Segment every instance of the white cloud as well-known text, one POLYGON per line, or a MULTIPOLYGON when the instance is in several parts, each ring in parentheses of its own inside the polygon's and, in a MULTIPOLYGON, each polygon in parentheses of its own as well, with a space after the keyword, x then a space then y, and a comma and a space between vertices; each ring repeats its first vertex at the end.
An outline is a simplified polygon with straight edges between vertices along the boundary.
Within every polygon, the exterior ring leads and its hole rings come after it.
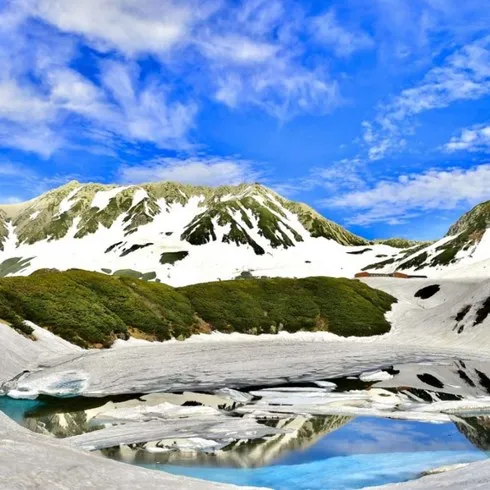
POLYGON ((44 74, 44 85, 35 89, 20 86, 15 82, 0 83, 0 144, 33 152, 48 157, 59 148, 70 146, 69 140, 75 140, 81 136, 91 136, 92 132, 84 129, 87 125, 125 138, 133 142, 150 142, 161 148, 183 149, 190 147, 186 136, 193 125, 197 108, 194 102, 172 102, 170 89, 156 80, 140 81, 139 72, 130 65, 116 62, 103 65, 101 85, 96 85, 73 70, 62 68, 44 74), (79 118, 75 135, 72 126, 64 124, 67 119, 73 122, 74 115, 79 118))
POLYGON ((0 23, 0 60, 2 67, 0 74, 0 145, 36 153, 47 158, 59 149, 69 147, 81 147, 79 141, 84 141, 84 147, 90 149, 98 147, 99 151, 114 138, 124 138, 130 142, 150 142, 161 148, 183 149, 190 147, 186 135, 193 125, 197 107, 193 101, 175 101, 170 87, 155 79, 141 79, 137 64, 130 62, 105 63, 101 70, 101 80, 90 80, 69 66, 77 53, 67 36, 38 29, 29 30, 30 23, 15 10, 0 11, 0 20, 14 16, 15 22, 0 23), (98 130, 114 136, 103 141, 98 140, 96 145, 87 142, 98 130))
POLYGON ((330 10, 321 15, 314 18, 312 22, 312 28, 314 37, 320 42, 330 47, 337 56, 342 57, 346 57, 351 56, 354 52, 374 48, 375 44, 371 36, 359 29, 352 27, 346 28, 339 22, 333 9, 330 10))
POLYGON ((200 47, 205 55, 213 59, 218 59, 222 61, 228 61, 240 64, 259 63, 263 63, 273 58, 278 51, 279 47, 269 43, 254 41, 247 37, 235 35, 228 35, 224 36, 214 36, 205 41, 201 42, 200 47))
POLYGON ((486 37, 472 44, 467 45, 449 57, 441 67, 432 68, 421 83, 413 88, 402 91, 391 106, 388 114, 392 119, 397 120, 429 110, 446 107, 455 101, 477 99, 490 93, 490 37, 486 37))
MULTIPOLYGON (((188 0, 178 2, 174 0, 89 0, 82 2, 75 0, 30 0, 28 12, 68 33, 78 33, 97 50, 114 49, 131 56, 152 53, 159 55, 162 63, 168 62, 178 71, 190 67, 185 61, 187 55, 198 53, 195 63, 201 68, 201 83, 205 80, 211 85, 216 100, 232 108, 244 105, 255 105, 283 121, 304 112, 325 113, 340 102, 338 85, 323 70, 303 66, 301 60, 305 47, 300 35, 300 23, 306 23, 303 12, 297 7, 282 0, 249 0, 232 5, 218 0, 188 0)), ((356 45, 367 41, 355 38, 356 45)))
POLYGON ((217 89, 214 98, 232 108, 242 105, 250 105, 258 107, 281 121, 286 121, 302 113, 325 114, 341 103, 342 99, 338 82, 331 80, 319 71, 312 71, 290 64, 282 59, 263 67, 242 73, 226 74, 217 78, 217 89))
POLYGON ((188 0, 184 2, 169 0, 49 0, 31 0, 30 13, 57 27, 63 31, 82 35, 98 49, 105 50, 116 49, 130 55, 141 53, 161 53, 181 43, 187 43, 194 24, 207 18, 213 11, 215 2, 188 0))
POLYGON ((101 126, 136 141, 149 141, 162 148, 188 148, 187 133, 193 125, 197 107, 193 102, 186 103, 170 101, 170 91, 168 87, 160 83, 155 79, 144 82, 140 81, 140 74, 137 67, 118 62, 107 62, 102 67, 102 86, 116 103, 108 112, 101 112, 101 126))
POLYGON ((490 198, 490 163, 466 169, 433 170, 422 174, 403 175, 393 181, 380 181, 374 187, 364 190, 348 192, 336 197, 323 200, 322 205, 354 210, 358 213, 348 221, 352 224, 367 225, 378 222, 392 224, 402 223, 408 219, 428 211, 440 211, 453 209, 463 205, 472 205, 490 198))
POLYGON ((487 31, 490 20, 490 13, 487 9, 483 9, 481 0, 410 0, 372 0, 368 2, 359 2, 363 5, 358 9, 361 20, 371 19, 375 27, 376 40, 381 58, 388 70, 404 71, 417 69, 432 63, 445 49, 470 42, 483 32, 487 31))
POLYGON ((215 94, 215 99, 231 108, 236 108, 239 104, 241 100, 241 95, 244 90, 243 82, 239 75, 235 74, 227 74, 217 78, 216 82, 217 88, 215 94))
POLYGON ((50 88, 50 103, 52 110, 62 110, 97 119, 105 113, 110 111, 110 107, 102 90, 89 80, 85 78, 76 71, 63 67, 49 72, 45 74, 46 83, 50 88))
POLYGON ((470 128, 466 128, 461 131, 459 135, 454 137, 445 145, 445 149, 449 152, 453 152, 465 150, 466 151, 486 151, 490 150, 490 125, 480 125, 470 128))
POLYGON ((190 148, 189 138, 199 107, 197 101, 198 96, 211 97, 232 109, 250 106, 258 108, 283 121, 304 113, 324 114, 341 102, 339 85, 318 62, 305 64, 303 58, 306 47, 302 34, 307 23, 304 12, 286 0, 248 0, 235 4, 214 0, 86 0, 25 0, 18 2, 11 0, 0 9, 0 64, 0 145, 18 148, 48 157, 61 148, 87 148, 110 154, 113 148, 104 149, 104 145, 114 144, 117 139, 125 139, 130 143, 152 143, 160 148, 181 150, 190 148), (98 60, 105 59, 99 72, 91 70, 90 78, 77 69, 76 59, 83 44, 95 49, 90 61, 97 67, 98 60), (152 54, 155 67, 151 74, 140 72, 139 61, 152 54), (91 141, 92 135, 106 133, 106 140, 91 141))
POLYGON ((13 80, 6 79, 0 81, 0 116, 18 123, 24 123, 30 121, 43 121, 51 118, 54 114, 53 108, 47 98, 38 93, 30 86, 21 87, 13 80))
POLYGON ((0 162, 0 176, 3 177, 24 178, 27 176, 31 176, 34 174, 24 167, 18 164, 15 164, 9 161, 0 162))
MULTIPOLYGON (((332 76, 328 49, 309 49, 312 36, 338 56, 347 57, 358 51, 375 48, 389 25, 393 36, 399 35, 400 54, 410 40, 439 54, 430 39, 455 24, 454 32, 464 31, 469 17, 479 24, 473 0, 469 0, 460 8, 461 18, 457 15, 457 3, 452 0, 420 0, 402 3, 395 8, 389 0, 373 0, 372 5, 348 9, 331 9, 313 18, 300 3, 287 0, 244 0, 236 3, 219 0, 8 0, 0 10, 0 65, 0 144, 36 152, 47 157, 60 148, 80 146, 80 140, 102 132, 107 134, 105 141, 87 142, 86 147, 104 151, 103 146, 120 138, 132 144, 149 142, 161 148, 186 149, 192 146, 189 141, 199 108, 197 97, 211 98, 233 109, 258 108, 283 122, 301 114, 324 114, 343 103, 339 81, 344 75, 332 76), (106 61, 99 73, 91 70, 90 77, 75 63, 81 47, 87 45, 94 50, 90 56, 94 64, 103 57, 106 61), (139 71, 138 62, 150 59, 155 66, 152 79, 139 71), (361 28, 365 12, 378 15, 371 19, 369 34, 361 28)), ((402 93, 380 111, 364 135, 369 160, 377 160, 403 146, 409 118, 424 111, 445 106, 456 100, 476 98, 489 93, 489 41, 484 39, 466 46, 445 60, 444 67, 431 69, 423 81, 402 93)))
POLYGON ((266 71, 258 72, 245 83, 244 97, 252 103, 262 108, 279 119, 284 121, 303 113, 325 114, 340 104, 342 100, 339 85, 336 81, 329 80, 319 72, 314 72, 297 68, 288 67, 287 62, 271 67, 266 71), (250 85, 252 90, 248 91, 250 85))
POLYGON ((308 180, 313 187, 321 187, 329 191, 335 192, 352 190, 357 189, 363 189, 366 185, 361 173, 361 170, 365 163, 359 156, 352 158, 346 158, 339 161, 335 162, 327 167, 314 168, 310 173, 308 180))
POLYGON ((198 33, 198 47, 208 59, 211 84, 214 88, 215 99, 233 109, 243 106, 256 106, 282 121, 287 120, 304 113, 324 114, 342 102, 338 82, 331 78, 321 63, 311 63, 306 67, 303 58, 307 47, 302 35, 309 21, 301 10, 290 3, 280 0, 249 0, 224 10, 215 21, 215 25, 198 33))
POLYGON ((63 136, 58 132, 51 129, 45 124, 32 125, 26 124, 13 124, 9 122, 0 121, 0 146, 11 148, 16 148, 28 152, 35 153, 45 158, 49 157, 55 152, 68 144, 63 136))
POLYGON ((363 189, 367 186, 362 171, 365 163, 362 159, 357 156, 352 158, 345 158, 339 161, 334 162, 327 166, 316 167, 312 168, 306 176, 299 178, 291 179, 278 182, 276 181, 268 182, 269 185, 280 194, 288 196, 293 196, 301 192, 310 191, 314 189, 323 189, 335 195, 341 192, 363 189))
POLYGON ((256 169, 250 161, 239 159, 215 157, 191 157, 186 159, 172 158, 159 158, 140 165, 133 166, 125 165, 120 168, 119 179, 122 183, 138 183, 154 181, 171 181, 188 184, 213 186, 226 185, 234 185, 246 182, 254 182, 258 180, 262 173, 256 169))
POLYGON ((380 109, 374 122, 363 122, 364 140, 367 144, 370 160, 376 160, 382 158, 391 151, 395 151, 404 146, 405 142, 405 136, 413 132, 411 121, 413 117, 427 111, 444 108, 458 101, 479 99, 490 94, 490 35, 465 46, 446 58, 442 65, 429 70, 421 82, 410 88, 404 90, 391 102, 380 109))

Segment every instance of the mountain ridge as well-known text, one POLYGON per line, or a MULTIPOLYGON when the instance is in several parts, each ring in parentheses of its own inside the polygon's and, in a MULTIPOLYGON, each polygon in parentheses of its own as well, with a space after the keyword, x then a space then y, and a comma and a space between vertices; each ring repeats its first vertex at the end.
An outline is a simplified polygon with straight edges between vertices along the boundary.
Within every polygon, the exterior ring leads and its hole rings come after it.
MULTIPOLYGON (((202 207, 209 205, 211 216, 202 213, 199 224, 202 229, 213 216, 222 222, 231 221, 226 215, 226 206, 233 206, 237 211, 237 202, 252 211, 260 205, 257 196, 268 200, 267 205, 278 214, 283 214, 273 200, 277 200, 286 209, 297 215, 304 227, 316 237, 330 238, 346 245, 366 244, 366 240, 351 233, 339 225, 321 215, 308 205, 287 200, 272 190, 260 184, 240 184, 236 186, 219 186, 214 188, 205 186, 194 186, 163 181, 127 186, 120 186, 115 184, 81 183, 75 180, 69 183, 49 191, 30 201, 13 205, 0 205, 0 211, 12 221, 15 227, 19 228, 19 240, 30 244, 43 239, 55 239, 64 237, 73 223, 73 217, 82 214, 77 239, 94 232, 99 224, 110 227, 118 216, 125 212, 130 212, 125 231, 130 232, 135 228, 148 223, 159 211, 158 200, 165 199, 166 204, 180 203, 185 205, 190 198, 198 196, 202 198, 202 207), (106 197, 97 200, 97 193, 107 193, 106 197)), ((291 242, 284 234, 276 245, 290 246, 291 242)), ((272 219, 277 228, 277 220, 269 214, 262 219, 268 220, 272 219)), ((202 230, 207 235, 202 239, 210 241, 211 231, 202 230)), ((192 230, 188 230, 187 238, 193 238, 192 230)), ((235 226, 234 233, 236 238, 238 233, 235 226)), ((251 241, 239 237, 246 243, 251 241)), ((301 240, 297 234, 294 239, 301 240)), ((194 235, 194 244, 198 241, 194 235)), ((188 223, 190 229, 192 223, 188 223)))
MULTIPOLYGON (((478 204, 464 214, 454 223, 450 226, 446 235, 439 240, 425 244, 421 244, 401 252, 395 257, 368 265, 364 270, 374 270, 383 272, 404 271, 441 270, 445 268, 463 266, 490 259, 490 253, 486 252, 489 248, 490 242, 490 200, 478 204)), ((487 269, 485 264, 482 268, 487 269)))
POLYGON ((351 277, 361 270, 379 273, 392 273, 396 271, 434 274, 490 258, 485 252, 487 227, 490 222, 490 202, 481 203, 460 218, 449 230, 447 236, 435 242, 419 242, 402 238, 370 240, 358 236, 323 216, 306 204, 288 200, 262 184, 254 183, 213 187, 164 182, 130 185, 70 182, 27 202, 0 206, 0 276, 29 274, 38 269, 55 268, 62 270, 77 268, 102 272, 112 275, 126 274, 148 280, 159 280, 175 286, 248 276, 265 277, 304 277, 314 275, 329 275, 335 277, 351 277))
POLYGON ((72 181, 25 203, 0 206, 0 275, 27 275, 38 269, 53 268, 63 270, 78 268, 120 275, 124 273, 150 280, 160 280, 176 286, 222 279, 232 279, 250 271, 257 276, 279 276, 302 277, 317 274, 352 277, 362 262, 353 260, 347 272, 343 270, 348 247, 368 246, 369 242, 321 215, 306 204, 288 200, 261 184, 211 187, 164 182, 130 185, 87 183, 72 181))

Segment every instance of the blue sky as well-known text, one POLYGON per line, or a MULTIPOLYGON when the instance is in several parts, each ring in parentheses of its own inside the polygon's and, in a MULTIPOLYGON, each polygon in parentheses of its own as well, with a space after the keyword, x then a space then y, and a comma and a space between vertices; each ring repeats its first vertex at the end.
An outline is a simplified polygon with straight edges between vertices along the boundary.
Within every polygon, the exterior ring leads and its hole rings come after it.
POLYGON ((0 201, 13 202, 29 198, 69 180, 132 183, 161 179, 212 185, 259 181, 292 199, 306 202, 328 217, 369 238, 399 235, 422 239, 438 238, 461 213, 490 196, 490 10, 485 0, 340 0, 336 1, 278 0, 5 0, 0 5, 0 201))

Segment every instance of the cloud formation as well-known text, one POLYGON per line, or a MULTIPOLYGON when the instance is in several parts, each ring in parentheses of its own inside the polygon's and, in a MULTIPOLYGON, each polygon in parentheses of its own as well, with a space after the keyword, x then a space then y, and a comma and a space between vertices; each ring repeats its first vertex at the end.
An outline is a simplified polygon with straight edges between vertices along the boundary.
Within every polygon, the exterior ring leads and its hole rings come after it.
POLYGON ((345 27, 340 23, 334 10, 330 9, 312 20, 312 28, 313 34, 317 41, 328 46, 332 49, 336 56, 343 57, 348 57, 356 52, 371 49, 375 47, 375 43, 372 37, 367 33, 358 28, 351 26, 345 27))
POLYGON ((348 220, 350 224, 366 226, 375 223, 400 224, 424 212, 450 210, 467 205, 472 205, 490 198, 490 164, 484 164, 466 169, 431 170, 420 174, 401 175, 395 180, 383 180, 368 189, 345 193, 323 201, 322 205, 326 207, 340 207, 351 211, 355 214, 348 220))
MULTIPOLYGON (((134 143, 151 143, 162 149, 185 149, 191 147, 190 138, 202 97, 224 104, 232 110, 248 106, 261 110, 284 122, 302 113, 324 114, 341 103, 339 83, 324 67, 322 60, 304 62, 306 48, 303 37, 310 23, 301 7, 288 0, 248 0, 232 3, 215 0, 162 0, 89 0, 85 1, 27 0, 20 2, 9 0, 0 10, 0 60, 5 68, 0 75, 0 144, 36 153, 47 158, 59 149, 74 145, 81 136, 88 138, 96 131, 102 130, 134 143), (77 68, 77 58, 87 46, 91 49, 92 73, 77 68), (150 55, 155 66, 151 74, 140 67, 150 55)), ((346 51, 349 34, 338 25, 337 30, 346 51)))
POLYGON ((27 3, 27 13, 48 23, 67 33, 73 33, 82 36, 98 51, 118 50, 132 57, 142 53, 164 53, 182 43, 188 43, 194 27, 208 18, 216 9, 218 3, 214 1, 198 0, 175 1, 171 0, 85 0, 81 2, 77 0, 32 0, 27 3))
POLYGON ((406 136, 413 134, 412 122, 414 117, 428 111, 447 107, 455 102, 479 99, 490 94, 490 35, 464 46, 446 58, 441 66, 431 68, 420 82, 411 87, 404 90, 389 103, 380 108, 374 121, 364 121, 363 126, 364 133, 363 137, 368 149, 369 160, 379 160, 389 153, 403 147, 406 143, 406 136))
POLYGON ((475 152, 476 151, 490 151, 490 125, 478 125, 471 128, 462 129, 458 136, 453 137, 445 146, 445 148, 448 152, 467 151, 475 152))
POLYGON ((262 172, 255 167, 252 162, 246 160, 216 157, 192 157, 183 159, 175 158, 161 158, 149 161, 141 165, 123 165, 119 171, 119 179, 121 183, 133 184, 154 181, 169 181, 195 185, 216 186, 255 182, 262 176, 262 172))
MULTIPOLYGON (((0 13, 0 18, 11 20, 0 25, 0 59, 4 68, 0 74, 0 145, 36 153, 47 158, 61 148, 72 147, 83 139, 88 139, 97 131, 103 131, 116 137, 124 138, 133 143, 150 142, 161 148, 183 149, 189 147, 188 134, 193 125, 197 107, 193 101, 175 99, 171 87, 157 78, 144 77, 135 62, 95 58, 98 71, 90 78, 73 67, 73 61, 77 55, 76 43, 66 35, 31 23, 26 12, 12 4, 0 13)), ((60 9, 80 4, 56 3, 60 9)), ((83 3, 82 10, 89 7, 83 3)))

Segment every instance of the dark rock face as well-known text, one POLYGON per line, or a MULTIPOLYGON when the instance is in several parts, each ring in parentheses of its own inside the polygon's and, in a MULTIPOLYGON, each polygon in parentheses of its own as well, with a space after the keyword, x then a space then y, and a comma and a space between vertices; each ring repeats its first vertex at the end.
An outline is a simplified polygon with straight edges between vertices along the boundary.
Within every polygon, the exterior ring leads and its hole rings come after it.
POLYGON ((434 376, 430 374, 426 373, 422 374, 416 376, 423 382, 427 384, 436 388, 440 388, 440 389, 444 388, 444 384, 438 379, 434 376))
POLYGON ((455 424, 459 431, 474 445, 478 448, 484 451, 490 450, 490 417, 486 416, 482 416, 480 417, 476 417, 466 418, 461 421, 455 421, 455 424))
POLYGON ((415 293, 415 297, 417 298, 424 299, 429 299, 440 291, 440 285, 434 284, 435 285, 430 285, 419 290, 415 293))

